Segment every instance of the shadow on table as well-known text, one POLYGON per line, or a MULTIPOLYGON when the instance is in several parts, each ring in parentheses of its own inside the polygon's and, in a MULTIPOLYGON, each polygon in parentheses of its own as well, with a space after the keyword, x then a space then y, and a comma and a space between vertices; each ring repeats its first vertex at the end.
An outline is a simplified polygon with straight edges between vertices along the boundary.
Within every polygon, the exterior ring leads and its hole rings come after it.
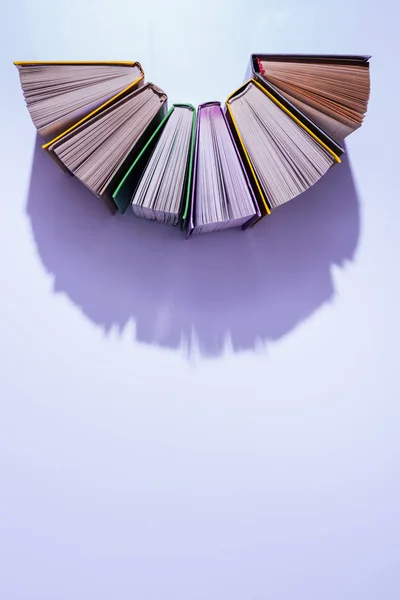
POLYGON ((245 232, 234 230, 188 239, 177 229, 138 219, 131 212, 113 217, 78 180, 64 173, 41 148, 38 137, 35 147, 27 209, 37 246, 44 266, 55 277, 54 292, 63 292, 82 310, 86 317, 107 331, 116 325, 121 331, 130 319, 136 323, 136 338, 142 342, 172 348, 186 348, 189 355, 196 345, 205 356, 217 356, 222 353, 228 336, 235 351, 254 349, 260 342, 279 339, 334 296, 331 268, 353 258, 359 235, 360 224, 357 194, 347 157, 306 193, 281 208, 254 228, 245 232))

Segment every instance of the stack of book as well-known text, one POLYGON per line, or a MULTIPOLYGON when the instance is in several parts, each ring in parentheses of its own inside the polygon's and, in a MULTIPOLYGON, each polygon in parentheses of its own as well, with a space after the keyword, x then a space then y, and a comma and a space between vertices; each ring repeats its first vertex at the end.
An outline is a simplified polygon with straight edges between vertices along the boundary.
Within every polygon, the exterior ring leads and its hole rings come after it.
POLYGON ((166 93, 152 83, 145 83, 143 70, 139 62, 16 62, 25 101, 33 122, 45 142, 42 148, 65 170, 76 177, 107 205, 111 212, 125 212, 128 207, 139 217, 181 227, 192 235, 234 227, 245 229, 312 186, 333 166, 341 161, 343 139, 361 126, 367 109, 370 91, 369 56, 299 55, 256 54, 251 56, 244 83, 227 98, 224 108, 218 101, 201 104, 197 110, 190 104, 175 104, 168 110, 166 93))

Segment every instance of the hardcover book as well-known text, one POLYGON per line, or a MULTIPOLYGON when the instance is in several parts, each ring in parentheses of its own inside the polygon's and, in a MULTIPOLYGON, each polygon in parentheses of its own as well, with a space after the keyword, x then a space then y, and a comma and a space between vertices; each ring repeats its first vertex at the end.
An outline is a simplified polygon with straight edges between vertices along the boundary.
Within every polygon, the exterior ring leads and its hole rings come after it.
POLYGON ((196 112, 194 106, 187 104, 174 104, 145 145, 130 167, 113 194, 113 199, 122 213, 130 205, 136 215, 144 218, 174 225, 180 224, 184 229, 188 215, 192 177, 196 119, 196 112))
POLYGON ((362 55, 252 54, 246 73, 246 80, 253 78, 268 90, 273 91, 284 105, 292 111, 297 108, 297 116, 326 143, 330 146, 329 139, 323 139, 322 131, 338 143, 361 126, 367 109, 370 92, 370 77, 369 62, 370 56, 362 55))

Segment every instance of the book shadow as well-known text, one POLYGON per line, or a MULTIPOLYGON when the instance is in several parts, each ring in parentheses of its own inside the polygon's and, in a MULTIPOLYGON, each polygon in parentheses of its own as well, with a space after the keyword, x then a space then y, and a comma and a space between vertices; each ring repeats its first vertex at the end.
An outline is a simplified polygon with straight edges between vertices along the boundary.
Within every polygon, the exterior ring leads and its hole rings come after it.
POLYGON ((177 229, 136 218, 131 211, 112 217, 105 208, 78 180, 63 172, 42 149, 37 137, 34 153, 30 185, 27 202, 27 212, 43 266, 54 276, 54 292, 64 292, 89 319, 107 332, 116 327, 121 331, 130 320, 135 323, 135 336, 138 341, 175 349, 182 348, 190 355, 195 348, 205 356, 218 356, 223 352, 228 338, 234 351, 250 350, 269 341, 278 340, 334 296, 331 267, 353 259, 360 232, 359 202, 347 156, 312 188, 296 200, 282 207, 248 231, 232 230, 188 239, 177 229))

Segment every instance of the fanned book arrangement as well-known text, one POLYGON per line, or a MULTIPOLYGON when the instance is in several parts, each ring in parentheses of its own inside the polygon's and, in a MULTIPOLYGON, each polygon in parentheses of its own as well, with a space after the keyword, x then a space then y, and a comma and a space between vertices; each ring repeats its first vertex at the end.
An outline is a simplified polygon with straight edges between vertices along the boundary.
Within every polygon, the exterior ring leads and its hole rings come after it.
POLYGON ((25 101, 33 122, 44 141, 43 149, 68 173, 75 176, 109 207, 111 213, 133 210, 136 216, 166 224, 179 225, 190 236, 233 227, 248 228, 280 206, 304 192, 320 179, 332 166, 341 161, 343 139, 361 126, 367 109, 370 91, 369 56, 301 55, 253 54, 250 59, 244 84, 229 96, 223 109, 218 101, 199 105, 197 112, 191 104, 175 104, 168 110, 166 93, 152 83, 144 83, 144 72, 139 62, 16 62, 25 101))

